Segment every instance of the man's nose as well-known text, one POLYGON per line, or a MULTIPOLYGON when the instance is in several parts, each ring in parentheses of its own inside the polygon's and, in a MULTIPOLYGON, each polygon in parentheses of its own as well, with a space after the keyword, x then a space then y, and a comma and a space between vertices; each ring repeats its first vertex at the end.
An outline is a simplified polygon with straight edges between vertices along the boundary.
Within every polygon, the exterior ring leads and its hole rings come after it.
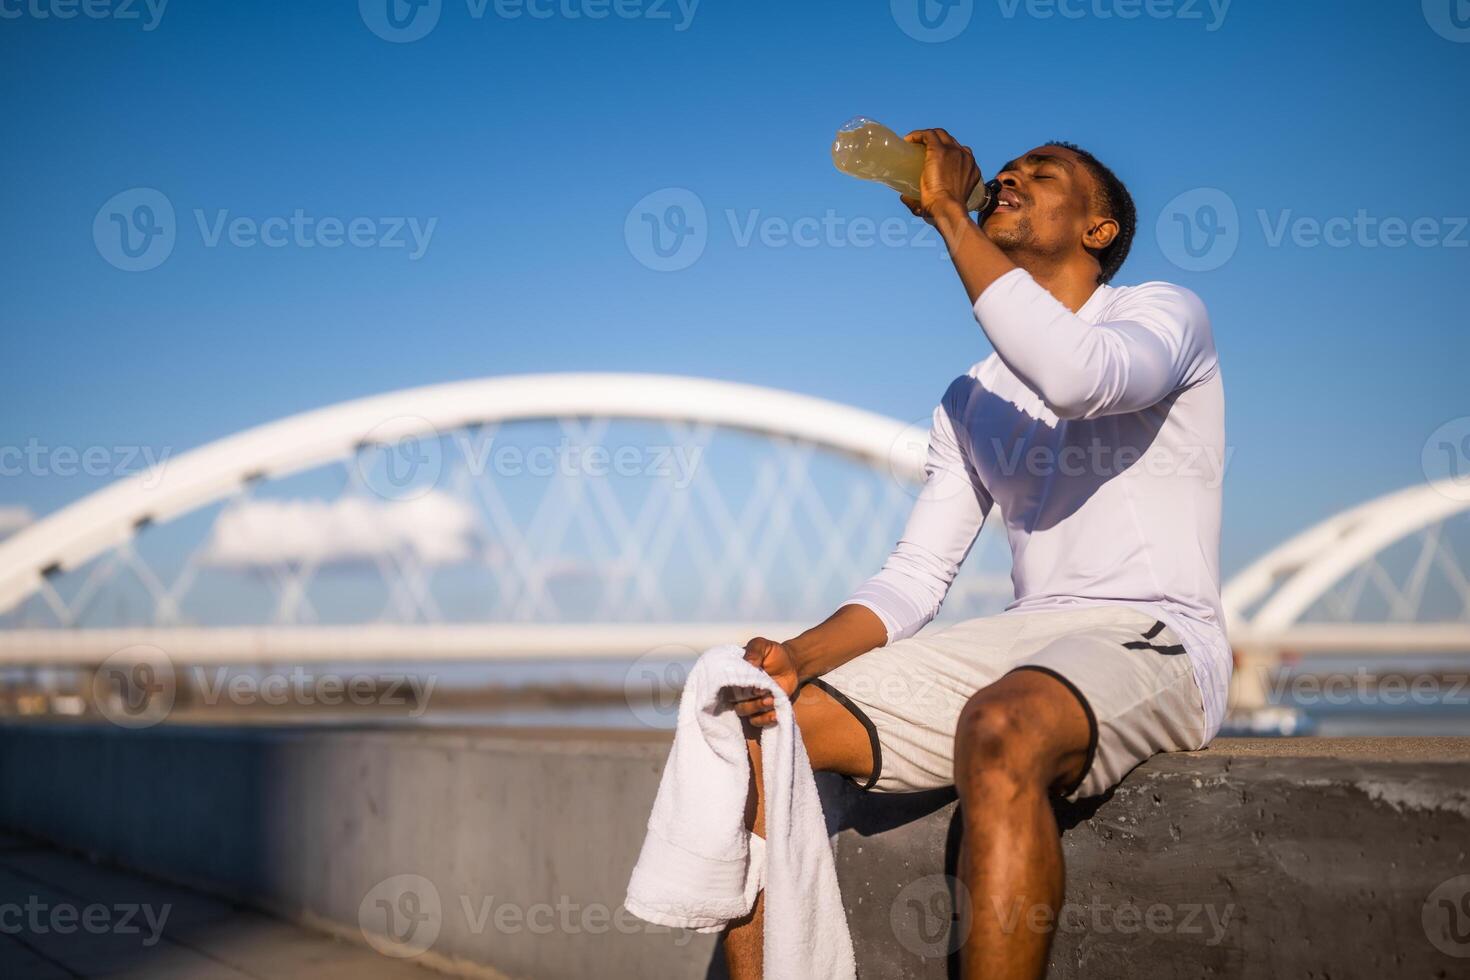
POLYGON ((1017 189, 1020 185, 1020 177, 1018 173, 1014 171, 1003 171, 996 178, 1002 187, 1017 189))

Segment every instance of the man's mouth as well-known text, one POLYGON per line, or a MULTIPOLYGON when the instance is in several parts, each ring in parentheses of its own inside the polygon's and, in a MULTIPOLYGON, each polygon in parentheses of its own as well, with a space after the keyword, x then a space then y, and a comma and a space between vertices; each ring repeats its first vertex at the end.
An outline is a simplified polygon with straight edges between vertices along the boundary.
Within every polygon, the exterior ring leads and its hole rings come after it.
POLYGON ((1014 190, 1006 188, 999 192, 996 208, 993 210, 997 213, 1020 210, 1021 206, 1021 200, 1014 190))

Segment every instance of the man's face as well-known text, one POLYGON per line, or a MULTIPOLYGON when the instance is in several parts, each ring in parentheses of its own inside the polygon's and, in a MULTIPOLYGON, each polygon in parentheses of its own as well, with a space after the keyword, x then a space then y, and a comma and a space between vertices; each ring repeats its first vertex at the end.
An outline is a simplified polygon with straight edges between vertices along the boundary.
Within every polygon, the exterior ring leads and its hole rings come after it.
POLYGON ((1054 146, 1041 146, 1006 164, 997 177, 1002 187, 998 205, 984 223, 987 236, 1005 252, 1019 251, 1048 255, 1063 255, 1075 249, 1083 249, 1085 237, 1096 222, 1093 177, 1083 162, 1070 149, 1054 146))

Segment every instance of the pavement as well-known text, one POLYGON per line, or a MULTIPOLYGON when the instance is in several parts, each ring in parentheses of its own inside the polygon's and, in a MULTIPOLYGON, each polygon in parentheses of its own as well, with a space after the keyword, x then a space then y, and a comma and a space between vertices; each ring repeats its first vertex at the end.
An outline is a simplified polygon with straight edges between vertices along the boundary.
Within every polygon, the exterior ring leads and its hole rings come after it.
POLYGON ((0 977, 18 980, 92 977, 207 980, 423 980, 437 975, 410 962, 379 955, 367 947, 340 940, 195 891, 106 867, 27 839, 0 833, 0 977))

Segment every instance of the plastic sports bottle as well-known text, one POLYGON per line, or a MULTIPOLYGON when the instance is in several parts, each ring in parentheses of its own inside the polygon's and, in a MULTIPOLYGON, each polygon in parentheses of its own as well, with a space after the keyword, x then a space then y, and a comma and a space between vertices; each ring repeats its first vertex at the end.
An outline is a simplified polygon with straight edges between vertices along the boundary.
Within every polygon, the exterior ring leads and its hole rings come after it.
MULTIPOLYGON (((908 142, 883 125, 865 117, 858 116, 839 127, 832 148, 833 161, 838 170, 855 177, 882 183, 906 196, 920 198, 920 183, 926 152, 922 145, 908 142)), ((994 202, 999 189, 996 181, 977 183, 967 203, 967 210, 987 213, 994 202)))

